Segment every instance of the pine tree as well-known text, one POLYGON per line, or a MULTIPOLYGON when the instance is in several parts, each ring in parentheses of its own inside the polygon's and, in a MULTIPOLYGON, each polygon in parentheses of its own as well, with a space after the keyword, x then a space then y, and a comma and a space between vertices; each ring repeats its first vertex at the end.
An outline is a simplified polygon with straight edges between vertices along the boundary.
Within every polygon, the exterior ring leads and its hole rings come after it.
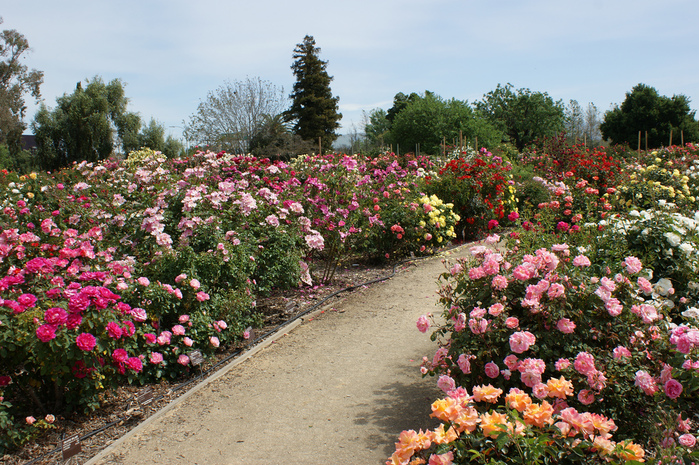
POLYGON ((291 96, 292 104, 285 114, 287 120, 294 122, 293 132, 300 136, 303 140, 317 142, 320 137, 323 150, 329 150, 338 136, 335 131, 339 126, 339 121, 342 116, 338 111, 339 97, 333 97, 329 83, 334 79, 326 72, 327 62, 319 59, 320 48, 316 46, 314 38, 307 35, 302 43, 296 46, 293 57, 295 61, 291 67, 296 78, 291 96))

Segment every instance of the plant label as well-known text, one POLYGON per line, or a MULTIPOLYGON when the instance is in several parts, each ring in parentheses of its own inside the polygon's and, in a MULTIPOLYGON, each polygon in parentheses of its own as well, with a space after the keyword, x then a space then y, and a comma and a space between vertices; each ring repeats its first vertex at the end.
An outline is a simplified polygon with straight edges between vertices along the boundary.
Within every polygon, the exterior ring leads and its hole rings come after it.
POLYGON ((189 353, 189 357, 192 364, 194 366, 200 365, 203 361, 203 357, 201 353, 197 350, 196 350, 189 353))
POLYGON ((150 404, 153 400, 153 391, 151 387, 146 387, 146 388, 139 392, 137 396, 137 400, 138 404, 142 406, 146 406, 150 404))
POLYGON ((81 447, 78 434, 74 434, 68 437, 64 437, 62 443, 62 457, 64 461, 67 460, 80 452, 81 452, 81 447))

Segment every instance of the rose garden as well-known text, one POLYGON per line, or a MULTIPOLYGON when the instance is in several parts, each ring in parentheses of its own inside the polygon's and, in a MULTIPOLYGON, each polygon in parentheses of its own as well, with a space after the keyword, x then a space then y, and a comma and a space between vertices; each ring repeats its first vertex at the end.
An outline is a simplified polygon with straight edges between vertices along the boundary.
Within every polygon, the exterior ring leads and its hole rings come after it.
POLYGON ((385 153, 373 158, 357 155, 300 156, 287 162, 202 151, 186 158, 168 159, 150 150, 131 152, 126 159, 80 164, 48 174, 2 172, 3 195, 0 216, 0 453, 9 453, 58 426, 66 414, 97 411, 105 392, 125 384, 144 385, 191 374, 193 350, 207 357, 244 339, 262 322, 255 300, 275 290, 331 283, 338 267, 350 260, 394 262, 410 256, 429 255, 451 243, 473 241, 471 259, 447 263, 438 285, 442 313, 421 316, 415 331, 430 332, 436 347, 422 363, 423 376, 432 376, 445 395, 432 404, 433 416, 442 423, 436 430, 402 432, 390 464, 511 463, 689 463, 695 456, 695 403, 699 386, 699 280, 697 276, 699 208, 699 147, 690 144, 649 151, 551 144, 549 149, 456 151, 441 158, 385 153))

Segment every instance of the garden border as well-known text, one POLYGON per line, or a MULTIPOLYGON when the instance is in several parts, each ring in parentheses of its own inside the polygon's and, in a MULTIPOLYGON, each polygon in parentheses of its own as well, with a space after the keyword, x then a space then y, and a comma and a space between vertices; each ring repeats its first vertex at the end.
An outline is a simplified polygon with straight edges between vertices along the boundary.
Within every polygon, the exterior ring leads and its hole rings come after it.
MULTIPOLYGON (((85 464, 92 464, 96 460, 106 454, 120 443, 136 433, 160 416, 166 413, 192 394, 225 374, 239 364, 275 342, 308 319, 308 322, 323 312, 327 302, 342 293, 354 291, 358 288, 385 281, 395 276, 397 267, 402 264, 414 262, 435 257, 465 244, 461 243, 436 250, 433 254, 420 257, 411 257, 394 263, 391 273, 383 277, 346 287, 335 291, 305 310, 253 340, 249 349, 236 351, 213 365, 205 371, 189 380, 185 381, 171 389, 167 392, 175 392, 195 382, 196 385, 155 412, 111 444, 89 459, 85 464)), ((107 424, 80 437, 79 441, 81 442, 126 420, 130 417, 123 416, 107 424)), ((23 464, 30 465, 62 451, 61 444, 54 449, 23 464)), ((161 400, 162 395, 152 400, 161 400)))

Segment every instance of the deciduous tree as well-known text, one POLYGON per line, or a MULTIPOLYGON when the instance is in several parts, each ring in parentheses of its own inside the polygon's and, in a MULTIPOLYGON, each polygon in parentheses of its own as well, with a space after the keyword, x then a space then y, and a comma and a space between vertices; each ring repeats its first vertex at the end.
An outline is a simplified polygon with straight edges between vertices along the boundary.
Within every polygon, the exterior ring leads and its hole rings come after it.
POLYGON ((106 85, 99 76, 87 81, 84 89, 82 83, 78 83, 74 92, 57 98, 57 107, 51 110, 42 104, 32 124, 36 137, 39 161, 43 169, 52 170, 66 166, 75 161, 85 160, 93 162, 107 158, 118 148, 125 152, 137 138, 141 124, 139 115, 127 111, 128 100, 125 96, 122 81, 116 78, 106 85))
MULTIPOLYGON (((24 119, 26 112, 25 95, 29 94, 38 101, 40 97, 40 87, 43 82, 43 72, 34 69, 30 70, 21 61, 24 55, 29 49, 28 41, 22 34, 14 30, 3 30, 0 36, 0 143, 8 146, 11 155, 15 155, 21 151, 21 136, 26 126, 24 119)), ((0 25, 4 21, 0 17, 0 25)))
POLYGON ((481 101, 476 102, 476 107, 480 113, 500 129, 506 137, 503 141, 512 143, 521 151, 525 146, 529 145, 539 138, 549 136, 554 136, 565 129, 565 121, 564 106, 562 101, 554 101, 547 93, 535 92, 525 88, 514 90, 513 85, 509 83, 504 87, 498 84, 497 88, 485 95, 481 101))
POLYGON ((671 98, 659 95, 656 89, 641 83, 628 92, 623 103, 606 113, 600 128, 603 137, 614 144, 627 144, 633 147, 637 146, 638 132, 642 132, 645 145, 645 134, 647 130, 649 147, 655 148, 670 144, 670 132, 673 132, 674 139, 673 143, 679 142, 681 132, 685 142, 694 142, 699 140, 699 124, 695 118, 695 111, 691 110, 689 105, 690 101, 685 95, 675 95, 671 98))
POLYGON ((441 152, 441 145, 444 139, 451 145, 454 141, 459 141, 461 136, 468 141, 478 138, 480 146, 492 145, 498 141, 499 134, 494 127, 484 120, 477 118, 471 106, 467 102, 454 99, 446 100, 427 90, 424 95, 412 98, 404 108, 398 112, 392 124, 390 132, 390 139, 392 143, 400 145, 400 152, 415 151, 419 143, 420 151, 429 154, 437 154, 441 152))
POLYGON ((295 61, 291 67, 296 78, 291 96, 292 104, 285 114, 288 121, 294 122, 293 132, 300 136, 303 140, 316 141, 321 138, 323 150, 329 150, 338 136, 335 131, 339 126, 339 122, 342 116, 338 110, 339 97, 333 97, 330 85, 333 78, 327 74, 327 62, 319 58, 320 50, 313 37, 306 35, 302 44, 297 44, 293 56, 295 61))
POLYGON ((223 150, 233 153, 247 153, 250 149, 250 141, 261 129, 267 118, 274 118, 287 108, 288 100, 283 89, 258 77, 254 78, 247 77, 245 80, 229 81, 208 94, 206 99, 200 103, 196 111, 185 125, 184 137, 197 144, 210 146, 217 150, 223 150))

